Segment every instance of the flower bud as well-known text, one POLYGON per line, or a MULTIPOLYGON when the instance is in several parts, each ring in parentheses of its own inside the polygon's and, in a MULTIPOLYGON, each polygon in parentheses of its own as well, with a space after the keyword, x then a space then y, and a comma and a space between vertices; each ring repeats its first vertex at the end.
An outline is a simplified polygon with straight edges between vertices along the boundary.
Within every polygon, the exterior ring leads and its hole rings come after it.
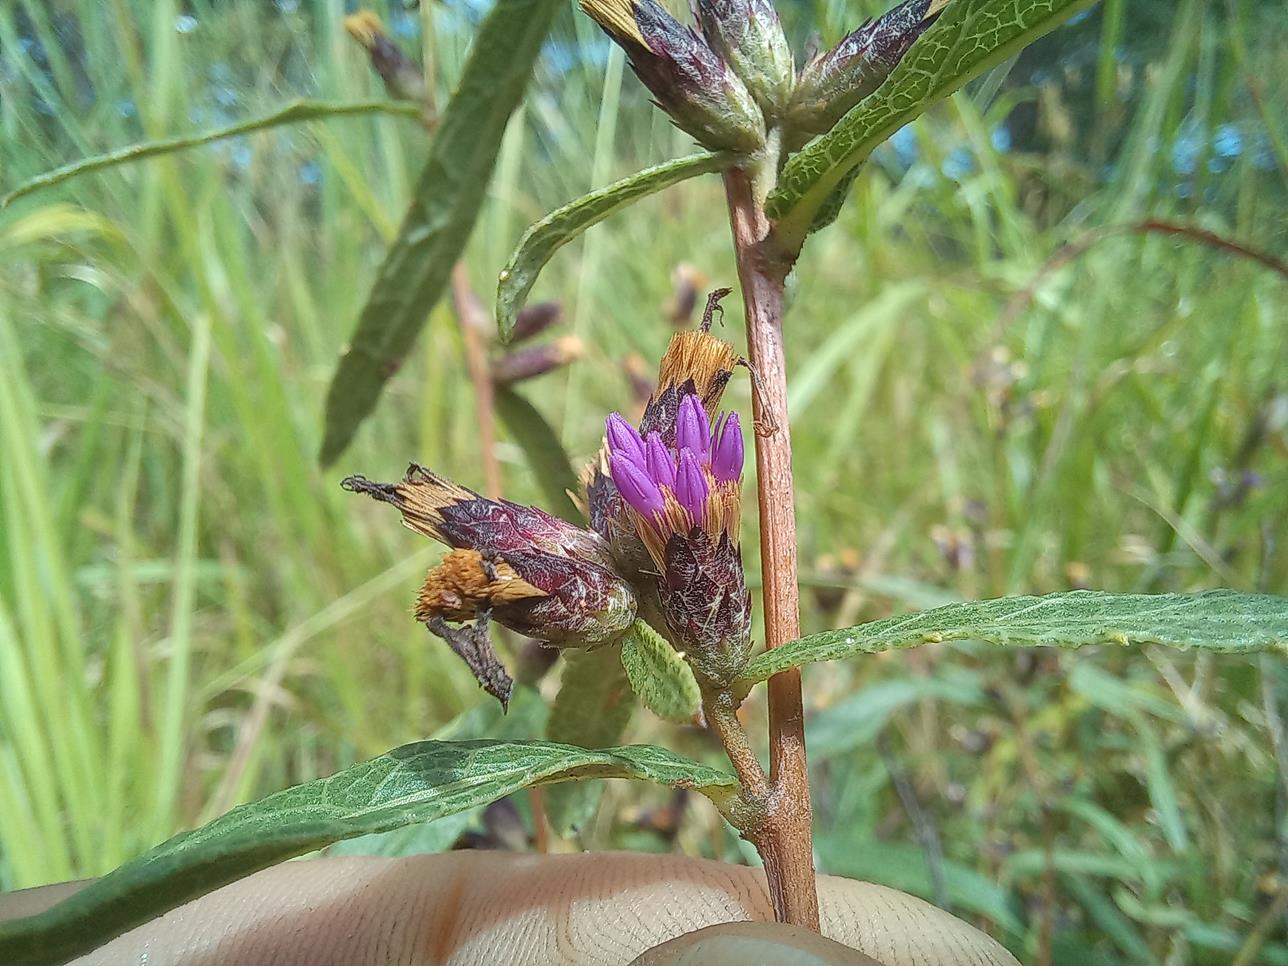
POLYGON ((517 349, 494 360, 491 365, 491 374, 493 382, 499 385, 507 385, 537 377, 567 365, 584 355, 584 346, 580 339, 573 336, 566 336, 547 343, 517 349))
POLYGON ((372 67, 380 76, 388 93, 395 98, 419 101, 424 100, 426 92, 423 73, 387 36, 380 18, 371 10, 360 10, 344 18, 343 25, 348 34, 367 51, 372 67))
POLYGON ((697 19, 710 46, 727 62, 768 116, 774 118, 781 114, 789 100, 795 76, 794 59, 772 0, 698 0, 696 8, 697 19))
POLYGON ((936 19, 949 0, 907 0, 886 13, 868 21, 847 36, 832 50, 809 61, 803 69, 795 87, 787 115, 787 124, 794 131, 806 136, 826 133, 850 110, 884 81, 915 41, 936 19))
POLYGON ((653 563, 659 611, 674 644, 685 652, 696 674, 710 686, 726 687, 745 666, 750 649, 750 602, 738 544, 738 527, 741 505, 742 444, 739 423, 734 413, 717 419, 714 433, 700 396, 691 389, 680 397, 670 446, 662 430, 649 431, 641 455, 634 437, 620 430, 621 417, 609 417, 608 467, 634 530, 653 563))
POLYGON ((562 306, 557 302, 528 303, 519 311, 509 338, 510 344, 517 344, 532 338, 554 325, 562 316, 562 306))
POLYGON ((746 86, 703 38, 671 17, 655 0, 579 0, 582 8, 625 52, 634 71, 675 123, 709 149, 751 153, 763 146, 765 139, 764 118, 746 86))
POLYGON ((609 546, 600 535, 571 525, 537 508, 487 499, 412 463, 403 480, 392 484, 374 483, 358 475, 345 478, 342 487, 397 506, 408 528, 455 548, 426 577, 416 604, 416 617, 451 646, 468 663, 483 686, 505 703, 509 694, 509 677, 496 659, 486 635, 486 623, 491 618, 521 634, 560 647, 594 648, 617 640, 636 618, 637 602, 632 588, 616 571, 609 546), (453 628, 451 622, 478 621, 473 628, 453 628))

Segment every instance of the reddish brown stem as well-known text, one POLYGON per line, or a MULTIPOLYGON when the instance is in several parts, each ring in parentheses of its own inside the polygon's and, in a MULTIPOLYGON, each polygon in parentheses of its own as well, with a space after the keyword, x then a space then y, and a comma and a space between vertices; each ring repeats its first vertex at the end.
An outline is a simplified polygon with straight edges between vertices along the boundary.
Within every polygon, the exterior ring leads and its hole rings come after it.
MULTIPOLYGON (((759 377, 757 391, 752 395, 755 424, 774 428, 755 437, 766 647, 776 647, 800 637, 796 533, 782 320, 784 283, 789 263, 768 257, 762 244, 770 229, 748 173, 733 169, 724 175, 740 283, 745 305, 749 361, 759 377)), ((793 669, 774 676, 768 683, 771 792, 764 825, 751 836, 764 861, 777 920, 817 930, 819 925, 815 877, 800 671, 793 669)))

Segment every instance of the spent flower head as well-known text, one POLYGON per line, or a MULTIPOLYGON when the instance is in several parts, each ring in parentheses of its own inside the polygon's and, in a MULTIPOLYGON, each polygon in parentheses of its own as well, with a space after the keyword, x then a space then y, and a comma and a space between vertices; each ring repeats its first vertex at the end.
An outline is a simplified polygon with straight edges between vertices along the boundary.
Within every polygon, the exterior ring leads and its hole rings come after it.
POLYGON ((749 153, 758 150, 765 142, 765 123, 758 105, 741 79, 697 32, 677 22, 656 0, 579 0, 582 9, 623 49, 635 73, 677 125, 710 149, 749 153))
POLYGON ((704 36, 715 51, 727 62, 768 116, 776 119, 786 106, 791 93, 795 76, 794 58, 772 0, 696 0, 695 14, 704 36))
POLYGON ((415 616, 467 661, 482 685, 504 703, 508 700, 512 683, 492 652, 485 630, 490 618, 524 635, 559 647, 592 648, 617 640, 636 618, 637 600, 630 584, 618 574, 609 545, 599 534, 576 527, 544 511, 503 500, 491 500, 412 463, 402 481, 378 484, 358 475, 345 478, 342 487, 396 506, 408 528, 455 548, 426 577, 416 603, 415 616), (472 628, 455 628, 452 623, 478 621, 472 628))
POLYGON ((880 16, 869 20, 845 37, 835 48, 810 60, 801 71, 792 96, 787 118, 788 124, 799 135, 815 135, 827 132, 852 108, 881 84, 903 57, 916 39, 934 22, 949 0, 906 0, 880 16))

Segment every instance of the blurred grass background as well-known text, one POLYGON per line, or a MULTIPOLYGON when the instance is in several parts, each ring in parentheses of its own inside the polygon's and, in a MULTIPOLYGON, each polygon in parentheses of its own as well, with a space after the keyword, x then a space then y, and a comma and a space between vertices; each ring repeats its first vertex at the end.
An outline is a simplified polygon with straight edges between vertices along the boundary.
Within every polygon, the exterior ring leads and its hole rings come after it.
MULTIPOLYGON (((411 458, 481 486, 474 415, 457 322, 443 303, 358 441, 332 471, 317 469, 323 395, 425 155, 424 132, 408 120, 355 118, 281 128, 76 180, 0 213, 0 888, 102 873, 172 833, 240 802, 439 730, 493 727, 469 672, 408 617, 416 579, 438 552, 337 486, 347 471, 392 479, 411 458)), ((1151 218, 1193 225, 1281 258, 1288 254, 1288 23, 1280 3, 1254 0, 1108 0, 899 134, 877 154, 836 225, 809 242, 791 291, 789 358, 807 631, 957 599, 1072 588, 1288 590, 1288 280, 1248 258, 1188 238, 1115 230, 1151 218)), ((1288 963, 1284 713, 1288 676, 1280 663, 1156 653, 1002 654, 966 645, 813 668, 806 674, 820 867, 924 894, 996 934, 1027 961, 1067 963, 1288 963)), ((342 0, 6 0, 0 4, 0 191, 59 164, 153 137, 197 131, 268 112, 295 96, 356 99, 383 95, 360 50, 344 35, 342 0)), ((586 342, 586 358, 523 388, 579 461, 596 449, 605 412, 632 405, 624 359, 656 360, 671 331, 663 306, 682 262, 718 287, 735 279, 719 181, 706 177, 644 202, 558 254, 533 295, 563 303, 562 331, 586 342)), ((548 45, 523 113, 513 122, 466 263, 485 300, 521 229, 552 207, 639 167, 689 151, 594 28, 568 10, 548 45)), ((614 786, 578 846, 665 848, 751 860, 700 802, 662 823, 666 799, 614 786)), ((375 4, 401 46, 424 58, 440 98, 459 72, 481 4, 410 5, 375 4)), ((880 3, 782 0, 799 51, 813 26, 831 43, 880 3)), ((628 737, 714 754, 701 732, 677 732, 640 713, 628 737)), ((508 497, 539 499, 518 447, 499 443, 508 497)), ((724 334, 740 344, 736 296, 724 334)), ((745 379, 728 398, 747 412, 745 379)))

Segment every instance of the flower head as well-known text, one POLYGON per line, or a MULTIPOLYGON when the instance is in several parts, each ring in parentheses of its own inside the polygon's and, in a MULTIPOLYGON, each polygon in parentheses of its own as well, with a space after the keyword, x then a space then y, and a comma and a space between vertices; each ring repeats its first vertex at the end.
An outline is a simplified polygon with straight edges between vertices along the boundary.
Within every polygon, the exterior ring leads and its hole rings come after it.
POLYGON ((727 62, 768 116, 776 118, 789 99, 795 76, 794 59, 772 0, 696 0, 695 13, 704 35, 714 50, 727 62))
POLYGON ((574 526, 537 508, 486 498, 412 463, 402 481, 389 484, 375 483, 357 475, 343 480, 342 487, 397 506, 408 528, 455 548, 426 577, 416 603, 415 616, 467 661, 483 686, 504 702, 508 697, 511 683, 486 640, 486 623, 491 618, 520 633, 559 647, 593 648, 616 640, 634 621, 637 605, 633 589, 617 572, 609 545, 600 535, 574 526), (450 626, 451 622, 479 621, 476 627, 464 630, 450 626))
POLYGON ((752 152, 764 145, 766 131, 760 109, 742 81, 698 33, 676 21, 656 0, 580 0, 582 9, 625 51, 633 70, 676 124, 711 149, 752 152))
POLYGON ((938 18, 948 0, 906 0, 880 16, 869 20, 848 35, 833 49, 812 59, 802 70, 794 90, 788 112, 788 122, 793 129, 806 136, 825 133, 861 100, 876 89, 892 71, 915 41, 938 18))
POLYGON ((626 512, 654 567, 660 611, 675 644, 686 651, 696 672, 712 684, 727 684, 744 666, 750 646, 750 603, 737 542, 744 447, 737 413, 722 414, 712 424, 700 395, 691 388, 679 395, 670 434, 655 428, 643 436, 618 414, 608 417, 607 428, 609 474, 626 505, 626 512))

